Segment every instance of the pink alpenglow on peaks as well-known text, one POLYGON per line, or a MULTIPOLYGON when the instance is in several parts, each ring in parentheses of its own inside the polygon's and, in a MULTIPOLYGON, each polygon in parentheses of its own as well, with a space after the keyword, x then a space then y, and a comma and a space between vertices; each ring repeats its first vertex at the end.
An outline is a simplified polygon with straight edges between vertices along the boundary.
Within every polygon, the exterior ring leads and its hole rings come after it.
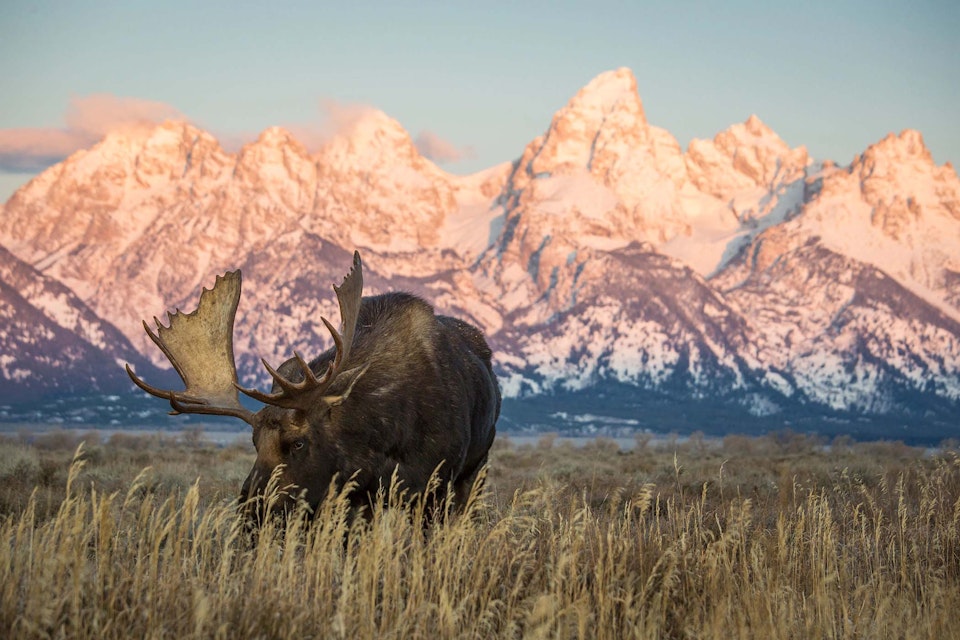
POLYGON ((74 152, 91 146, 110 132, 153 125, 171 119, 183 119, 182 115, 173 107, 164 103, 109 94, 94 94, 89 96, 71 98, 64 117, 64 126, 57 128, 38 128, 0 129, 0 168, 17 171, 36 171, 63 160, 74 152))
MULTIPOLYGON (((685 151, 670 132, 648 121, 633 73, 625 67, 598 75, 543 122, 542 134, 517 146, 515 159, 467 177, 450 174, 437 163, 456 162, 469 152, 427 129, 413 138, 397 120, 372 107, 331 103, 329 122, 312 128, 269 127, 234 152, 226 152, 214 136, 180 120, 116 130, 45 171, 9 199, 0 218, 0 243, 17 259, 74 294, 77 304, 114 325, 145 358, 156 352, 141 330, 139 309, 187 304, 213 275, 242 267, 256 317, 237 324, 235 340, 274 362, 293 350, 310 352, 328 336, 316 319, 333 311, 318 292, 339 275, 330 270, 357 247, 365 253, 370 291, 408 289, 427 299, 439 311, 482 327, 492 346, 506 397, 572 393, 613 383, 643 393, 685 393, 757 416, 778 415, 803 402, 830 411, 907 412, 903 398, 914 398, 933 414, 960 401, 960 179, 950 165, 936 166, 918 131, 879 138, 846 166, 812 158, 804 146, 791 147, 756 114, 705 139, 693 139, 685 151)), ((69 325, 37 288, 19 294, 37 312, 69 325)), ((238 361, 241 383, 251 386, 262 369, 257 361, 238 361)), ((142 118, 163 113, 162 106, 128 110, 142 118)))

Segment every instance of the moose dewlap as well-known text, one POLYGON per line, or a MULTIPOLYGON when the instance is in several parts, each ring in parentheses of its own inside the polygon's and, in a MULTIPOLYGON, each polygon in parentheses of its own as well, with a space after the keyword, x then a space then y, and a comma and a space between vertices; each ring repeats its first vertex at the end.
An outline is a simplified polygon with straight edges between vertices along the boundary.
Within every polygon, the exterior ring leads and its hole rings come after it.
MULTIPOLYGON (((342 318, 339 332, 323 317, 335 345, 308 363, 298 352, 276 369, 263 362, 274 381, 270 392, 239 387, 234 359, 233 328, 241 290, 240 270, 218 277, 212 290, 203 289, 196 312, 168 314, 168 327, 156 320, 156 333, 144 321, 144 328, 183 379, 184 391, 158 389, 138 378, 127 364, 127 373, 142 390, 171 402, 172 414, 187 413, 233 416, 251 424, 258 458, 241 490, 242 503, 262 506, 261 496, 274 471, 285 498, 274 503, 274 509, 286 511, 300 495, 315 510, 335 476, 341 484, 352 478, 356 485, 350 500, 358 507, 369 505, 381 488, 388 489, 394 480, 412 495, 423 494, 434 471, 439 469, 439 499, 452 486, 454 504, 463 507, 493 442, 501 399, 488 345, 479 330, 466 322, 435 314, 430 305, 414 295, 396 292, 362 298, 362 263, 355 251, 352 270, 335 290, 342 318), (255 413, 240 404, 238 391, 266 405, 255 413)), ((259 518, 263 507, 247 507, 259 518)))

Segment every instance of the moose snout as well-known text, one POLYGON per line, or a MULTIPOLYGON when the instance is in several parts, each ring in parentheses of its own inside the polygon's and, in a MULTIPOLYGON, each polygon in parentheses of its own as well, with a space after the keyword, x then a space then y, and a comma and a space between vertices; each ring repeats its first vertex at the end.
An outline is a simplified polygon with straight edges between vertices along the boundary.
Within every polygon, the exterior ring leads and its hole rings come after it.
POLYGON ((239 509, 250 524, 258 524, 262 522, 265 514, 265 508, 263 495, 266 483, 270 476, 269 472, 265 474, 255 467, 248 475, 242 485, 238 503, 239 509))
POLYGON ((263 489, 263 482, 259 481, 262 476, 256 468, 248 474, 241 487, 240 502, 244 504, 262 493, 263 489))
POLYGON ((297 503, 295 485, 285 486, 283 482, 276 484, 270 483, 276 469, 267 469, 257 466, 250 473, 242 485, 239 500, 239 509, 246 518, 249 524, 256 526, 263 524, 266 519, 271 516, 279 516, 283 521, 295 508, 297 503))

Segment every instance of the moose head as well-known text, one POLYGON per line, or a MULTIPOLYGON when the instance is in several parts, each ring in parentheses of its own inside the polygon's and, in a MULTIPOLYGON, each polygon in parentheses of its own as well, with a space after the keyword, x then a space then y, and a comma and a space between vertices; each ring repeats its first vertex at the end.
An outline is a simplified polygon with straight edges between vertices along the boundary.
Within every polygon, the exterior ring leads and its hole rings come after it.
POLYGON ((160 348, 186 385, 183 391, 159 389, 140 379, 127 363, 126 370, 134 383, 149 394, 170 401, 171 415, 186 414, 224 415, 239 418, 252 426, 258 458, 243 487, 241 499, 252 498, 260 494, 276 468, 282 464, 278 488, 296 487, 299 492, 305 492, 314 506, 331 481, 336 466, 330 458, 337 448, 330 444, 331 424, 339 419, 338 412, 368 367, 351 362, 351 352, 361 303, 362 285, 362 266, 359 253, 355 251, 352 268, 339 287, 334 286, 341 314, 341 327, 339 331, 325 318, 321 318, 333 338, 334 352, 322 374, 318 376, 304 358, 297 352, 277 370, 264 360, 263 364, 274 380, 270 393, 239 386, 234 358, 233 329, 241 291, 241 272, 237 270, 218 277, 212 290, 202 290, 197 310, 191 313, 167 313, 167 327, 155 318, 156 332, 144 321, 143 326, 155 344, 160 348), (265 404, 255 414, 240 403, 239 392, 265 404))

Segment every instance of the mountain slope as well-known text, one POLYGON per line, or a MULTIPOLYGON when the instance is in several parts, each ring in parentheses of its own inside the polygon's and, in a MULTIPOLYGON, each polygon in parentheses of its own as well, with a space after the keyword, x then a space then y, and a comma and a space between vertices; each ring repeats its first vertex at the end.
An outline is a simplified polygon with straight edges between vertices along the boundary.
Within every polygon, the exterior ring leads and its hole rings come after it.
POLYGON ((892 409, 897 395, 925 395, 955 403, 960 397, 960 323, 916 296, 882 271, 831 251, 815 238, 801 244, 778 228, 761 235, 723 274, 711 281, 736 307, 753 319, 753 325, 758 328, 757 344, 760 359, 790 378, 798 394, 838 410, 884 413, 892 409))
POLYGON ((129 361, 142 368, 157 373, 120 332, 100 319, 68 289, 58 282, 38 272, 0 247, 0 381, 0 403, 19 404, 53 394, 66 395, 96 392, 102 394, 128 392, 131 386, 119 363, 129 361))
POLYGON ((935 167, 917 131, 887 136, 844 167, 811 159, 803 147, 791 148, 755 115, 683 150, 669 132, 648 123, 632 72, 619 68, 596 77, 559 109, 542 135, 529 142, 515 161, 466 178, 449 175, 418 154, 410 137, 396 121, 371 109, 311 154, 287 131, 273 127, 235 154, 225 153, 212 136, 184 122, 119 132, 43 173, 15 194, 0 215, 0 242, 52 282, 64 283, 95 315, 116 326, 143 355, 162 365, 162 357, 142 331, 140 320, 176 308, 192 309, 201 288, 227 269, 243 268, 244 292, 236 327, 236 351, 243 384, 266 381, 259 357, 278 363, 296 349, 314 355, 330 344, 319 315, 337 320, 330 284, 340 280, 355 247, 364 255, 367 292, 408 289, 433 302, 439 311, 472 320, 488 333, 507 396, 548 399, 614 388, 621 404, 632 394, 646 402, 695 403, 708 410, 786 423, 793 416, 899 416, 906 420, 940 420, 960 410, 960 181, 952 166, 935 167))

